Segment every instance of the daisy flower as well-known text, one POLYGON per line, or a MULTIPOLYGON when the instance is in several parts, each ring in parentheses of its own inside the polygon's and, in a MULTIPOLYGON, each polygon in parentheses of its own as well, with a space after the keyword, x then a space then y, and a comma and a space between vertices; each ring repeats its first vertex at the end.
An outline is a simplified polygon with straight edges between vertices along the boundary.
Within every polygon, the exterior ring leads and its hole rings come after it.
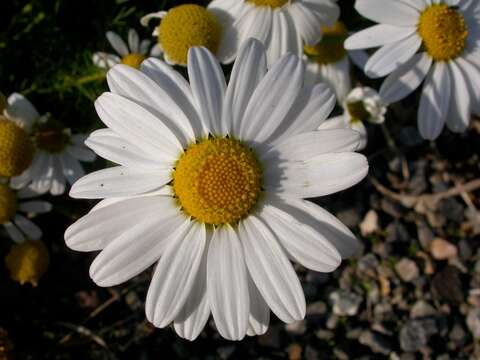
POLYGON ((162 54, 165 61, 169 64, 186 66, 188 50, 192 47, 197 46, 201 46, 206 48, 216 55, 221 62, 227 62, 228 44, 222 43, 222 35, 225 30, 216 14, 201 6, 193 4, 185 4, 171 8, 169 11, 161 11, 144 16, 141 20, 142 26, 147 26, 152 19, 160 19, 159 25, 154 28, 153 34, 158 40, 153 50, 157 54, 162 54))
POLYGON ((72 184, 85 173, 79 161, 90 162, 95 159, 95 154, 87 148, 83 143, 86 136, 80 134, 72 135, 70 129, 66 128, 58 121, 48 114, 41 116, 29 100, 19 94, 12 94, 8 99, 8 104, 4 112, 5 118, 0 120, 0 150, 8 150, 0 152, 0 176, 9 177, 13 176, 11 180, 11 186, 15 189, 21 189, 28 186, 32 190, 39 194, 50 192, 53 196, 64 194, 66 181, 72 184))
POLYGON ((213 0, 208 6, 209 10, 215 13, 223 25, 224 33, 221 44, 225 49, 225 53, 227 57, 227 62, 233 60, 239 46, 247 39, 251 37, 256 38, 265 44, 267 51, 267 61, 270 65, 283 55, 289 52, 302 56, 304 45, 315 46, 321 39, 323 26, 332 27, 338 19, 340 11, 335 0, 213 0))
POLYGON ((117 53, 119 55, 103 52, 98 52, 94 53, 92 59, 94 64, 99 68, 108 69, 119 63, 125 64, 135 68, 139 68, 142 61, 145 60, 149 53, 151 41, 147 39, 140 41, 138 33, 133 29, 129 29, 128 36, 128 44, 116 33, 112 31, 107 32, 106 35, 107 39, 112 47, 117 53))
POLYGON ((355 7, 360 14, 379 23, 348 38, 345 43, 346 49, 361 49, 382 47, 369 58, 364 70, 369 77, 378 78, 388 75, 380 90, 380 95, 386 103, 396 102, 410 94, 423 82, 423 86, 418 113, 418 127, 421 134, 425 139, 433 140, 437 138, 445 125, 454 132, 464 132, 469 125, 471 112, 480 113, 480 88, 474 84, 480 84, 480 43, 479 22, 480 2, 467 0, 357 0, 355 7))
POLYGON ((364 66, 368 57, 364 51, 346 51, 344 48, 344 42, 348 35, 348 31, 346 27, 343 23, 338 21, 331 27, 324 26, 322 29, 322 40, 314 46, 304 46, 304 58, 307 63, 306 67, 305 80, 306 84, 315 84, 319 82, 327 83, 334 90, 339 102, 343 102, 351 89, 352 85, 350 73, 351 69, 351 62, 361 68, 364 66))
POLYGON ((374 89, 367 87, 357 87, 352 90, 345 99, 342 104, 344 111, 342 115, 329 119, 320 125, 319 130, 346 128, 350 128, 356 131, 360 134, 360 142, 358 150, 364 149, 367 144, 367 131, 364 122, 367 121, 374 124, 382 124, 385 120, 385 115, 388 107, 383 102, 379 95, 374 89))
POLYGON ((266 56, 262 43, 252 39, 245 44, 234 65, 228 88, 220 66, 214 55, 204 48, 196 47, 189 50, 188 69, 190 84, 170 67, 157 59, 146 59, 139 71, 118 64, 107 75, 110 91, 98 98, 95 104, 99 116, 108 128, 96 131, 85 141, 97 154, 120 165, 87 175, 75 183, 70 193, 73 198, 103 199, 92 211, 67 229, 65 236, 67 246, 78 251, 102 251, 91 264, 90 275, 99 286, 112 286, 125 282, 157 262, 146 300, 146 316, 156 327, 164 327, 173 322, 175 331, 182 337, 192 340, 198 336, 212 312, 219 333, 227 339, 240 340, 246 335, 263 334, 268 328, 270 308, 281 320, 289 323, 304 318, 305 300, 302 288, 289 259, 317 271, 331 272, 340 264, 341 257, 352 255, 358 248, 357 240, 347 227, 324 209, 303 199, 330 194, 352 186, 365 177, 368 167, 366 157, 354 152, 359 142, 358 133, 348 129, 316 131, 335 105, 335 97, 325 85, 303 88, 304 64, 297 56, 287 54, 267 72, 266 56))
POLYGON ((8 184, 0 183, 0 223, 4 228, 13 241, 19 243, 29 239, 37 240, 41 238, 43 231, 39 228, 23 214, 38 214, 48 212, 52 209, 51 204, 43 201, 31 200, 31 198, 37 195, 27 189, 17 192, 12 189, 8 184))

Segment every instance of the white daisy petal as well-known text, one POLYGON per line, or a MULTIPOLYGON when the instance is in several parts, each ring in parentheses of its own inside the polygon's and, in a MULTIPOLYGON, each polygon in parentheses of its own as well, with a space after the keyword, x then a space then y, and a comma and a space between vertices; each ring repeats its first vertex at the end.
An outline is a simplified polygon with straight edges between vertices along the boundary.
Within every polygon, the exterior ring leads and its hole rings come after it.
POLYGON ((102 250, 113 240, 132 227, 132 224, 137 224, 142 222, 151 214, 156 214, 163 219, 162 212, 165 208, 165 202, 169 202, 173 206, 173 201, 163 197, 151 196, 149 197, 140 197, 125 200, 101 207, 81 218, 67 229, 65 233, 65 240, 68 247, 74 250, 83 252, 102 250))
POLYGON ((130 228, 124 232, 117 238, 108 244, 96 258, 91 265, 90 270, 90 276, 97 285, 105 287, 118 285, 134 277, 155 263, 161 256, 171 241, 175 241, 184 235, 188 227, 189 220, 179 214, 173 206, 167 201, 163 201, 164 206, 163 211, 160 216, 148 218, 130 228))
POLYGON ((206 245, 206 232, 205 225, 192 222, 189 230, 185 237, 176 239, 168 245, 155 270, 148 292, 146 302, 146 315, 148 320, 158 327, 165 327, 176 318, 190 295, 192 289, 198 272, 206 245))
POLYGON ((128 36, 128 43, 130 50, 131 53, 140 53, 139 44, 140 43, 138 33, 134 30, 136 29, 129 29, 128 36))
POLYGON ((274 146, 267 152, 261 155, 262 160, 266 162, 273 160, 279 161, 300 162, 312 159, 317 155, 341 152, 355 151, 358 147, 360 138, 358 133, 350 129, 332 129, 298 134, 291 137, 274 146))
POLYGON ((265 334, 268 329, 270 318, 270 310, 267 304, 263 298, 249 274, 248 274, 248 289, 250 300, 250 308, 249 325, 247 331, 247 335, 252 336, 257 335, 261 335, 265 334))
POLYGON ((169 164, 153 158, 142 150, 142 149, 118 136, 116 133, 109 129, 101 129, 93 132, 85 142, 87 146, 100 156, 108 160, 127 167, 134 167, 147 169, 162 168, 168 167, 169 164))
POLYGON ((465 79, 458 65, 454 62, 448 62, 448 68, 450 72, 450 77, 452 86, 452 90, 449 109, 446 118, 447 127, 454 132, 464 132, 469 126, 471 117, 470 110, 471 105, 470 94, 467 84, 471 79, 465 79))
POLYGON ((410 60, 389 75, 381 86, 380 93, 382 100, 386 103, 391 103, 399 101, 415 90, 425 78, 432 64, 432 58, 423 52, 413 56, 410 60))
POLYGON ((103 52, 97 52, 92 55, 92 61, 94 65, 100 68, 105 69, 109 69, 115 65, 120 63, 121 62, 121 58, 116 55, 103 52))
POLYGON ((288 139, 293 136, 301 133, 316 130, 321 123, 325 120, 335 107, 336 101, 334 93, 324 84, 320 83, 310 87, 305 87, 297 98, 295 102, 276 131, 269 140, 273 144, 277 144, 288 139))
POLYGON ((129 54, 129 50, 126 44, 120 36, 114 32, 110 31, 106 33, 106 36, 112 47, 121 57, 125 56, 129 54))
POLYGON ((195 138, 200 138, 208 133, 205 128, 205 124, 203 124, 196 108, 195 101, 189 84, 181 75, 170 66, 157 59, 151 58, 144 61, 141 66, 141 71, 153 80, 167 94, 169 98, 173 99, 177 106, 181 108, 183 112, 190 122, 190 125, 194 131, 195 138))
POLYGON ((26 234, 29 239, 33 240, 37 240, 41 238, 42 236, 42 232, 40 228, 24 216, 17 214, 14 218, 14 222, 17 227, 25 234, 26 234))
POLYGON ((226 86, 224 75, 215 57, 208 51, 204 48, 191 48, 188 53, 188 73, 190 80, 192 91, 204 123, 206 124, 212 134, 221 134, 221 117, 226 86))
POLYGON ((208 250, 207 277, 207 288, 208 298, 215 323, 220 334, 225 338, 231 340, 241 340, 245 335, 247 330, 249 317, 249 298, 246 267, 242 247, 235 230, 229 226, 224 226, 215 230, 208 250))
POLYGON ((356 33, 352 35, 346 40, 344 45, 347 50, 365 49, 377 47, 402 40, 413 34, 417 30, 414 28, 404 27, 404 28, 392 25, 384 24, 378 24, 356 33))
POLYGON ((341 256, 336 249, 323 235, 312 228, 297 220, 291 215, 276 207, 267 200, 258 215, 270 228, 291 259, 312 270, 322 272, 330 272, 335 270, 340 264, 341 260, 341 256))
POLYGON ((171 179, 172 173, 171 169, 144 169, 130 168, 119 166, 96 171, 83 177, 73 184, 69 195, 74 198, 95 199, 99 198, 112 197, 131 196, 140 194, 157 189, 168 183, 171 179))
POLYGON ((451 83, 450 76, 446 64, 442 62, 437 62, 428 76, 425 81, 418 111, 418 128, 423 138, 431 140, 435 140, 439 135, 443 128, 445 123, 450 101, 451 83))
POLYGON ((369 77, 374 78, 382 77, 394 71, 413 57, 422 44, 421 38, 416 33, 397 42, 386 44, 374 53, 370 58, 365 66, 365 72, 369 77))
POLYGON ((302 288, 293 268, 286 256, 284 252, 271 232, 262 222, 252 215, 240 222, 239 227, 239 237, 244 249, 246 263, 250 274, 261 295, 272 310, 282 321, 289 323, 303 319, 305 315, 305 299, 302 288))
MULTIPOLYGON (((184 305, 174 321, 174 328, 177 334, 181 337, 191 341, 195 340, 204 328, 210 315, 210 308, 207 295, 207 261, 208 251, 204 251, 196 279, 195 279, 191 294, 187 299, 184 305)), ((211 238, 211 234, 207 234, 207 240, 211 238)))
POLYGON ((41 116, 33 105, 27 98, 22 95, 18 93, 12 93, 7 99, 8 106, 5 110, 5 115, 10 119, 22 125, 27 129, 30 129, 34 122, 36 120, 41 116))
POLYGON ((154 157, 161 158, 167 161, 174 161, 184 151, 179 141, 172 132, 161 120, 146 109, 128 99, 113 93, 104 93, 95 101, 95 105, 98 115, 105 124, 123 138, 131 143, 135 144, 154 157))
POLYGON ((8 223, 3 224, 4 227, 11 239, 16 243, 21 243, 25 241, 25 237, 22 233, 18 228, 17 226, 10 222, 6 222, 8 223))
POLYGON ((303 83, 304 66, 303 62, 293 55, 286 55, 273 66, 259 84, 251 98, 241 121, 240 134, 234 134, 243 140, 260 142, 266 139, 273 133, 289 111, 300 91, 302 87, 303 83))
POLYGON ((81 161, 87 162, 91 162, 95 160, 96 157, 94 153, 88 149, 83 146, 80 146, 72 145, 67 147, 66 151, 72 156, 77 159, 81 161))
POLYGON ((228 87, 226 92, 223 110, 221 126, 221 132, 223 136, 231 131, 234 133, 240 133, 241 119, 247 107, 249 101, 257 86, 267 72, 267 68, 265 52, 262 44, 258 40, 251 39, 245 43, 241 50, 233 67, 228 87))
POLYGON ((310 198, 328 195, 348 188, 360 182, 368 173, 368 162, 364 155, 348 152, 339 153, 321 154, 300 163, 289 162, 281 163, 278 168, 270 168, 265 171, 265 186, 267 190, 302 198, 310 198))
POLYGON ((355 9, 363 16, 369 19, 380 23, 384 23, 392 25, 411 27, 416 27, 419 15, 418 10, 400 1, 394 0, 357 0, 355 3, 355 9))
POLYGON ((143 73, 127 65, 117 65, 107 73, 107 79, 111 92, 122 96, 140 105, 154 115, 173 132, 176 138, 180 139, 183 146, 194 139, 195 135, 188 119, 182 109, 177 104, 174 98, 171 97, 169 92, 164 90, 164 87, 158 86, 156 82, 143 73))
POLYGON ((24 202, 20 203, 18 207, 20 211, 26 212, 29 213, 43 213, 50 212, 53 206, 49 203, 44 201, 26 201, 28 202, 24 202))
POLYGON ((353 233, 342 223, 334 216, 324 209, 308 201, 284 196, 280 197, 272 196, 268 200, 278 208, 290 214, 299 221, 315 229, 327 239, 338 251, 344 259, 353 256, 359 251, 361 247, 360 243, 353 233))
POLYGON ((289 14, 292 16, 294 22, 298 29, 299 33, 307 45, 314 46, 320 41, 321 37, 321 25, 320 27, 318 19, 312 11, 301 2, 293 2, 288 9, 289 14))
POLYGON ((84 175, 84 171, 79 161, 71 156, 67 153, 63 153, 60 158, 60 161, 62 165, 63 174, 67 180, 71 185, 84 175))

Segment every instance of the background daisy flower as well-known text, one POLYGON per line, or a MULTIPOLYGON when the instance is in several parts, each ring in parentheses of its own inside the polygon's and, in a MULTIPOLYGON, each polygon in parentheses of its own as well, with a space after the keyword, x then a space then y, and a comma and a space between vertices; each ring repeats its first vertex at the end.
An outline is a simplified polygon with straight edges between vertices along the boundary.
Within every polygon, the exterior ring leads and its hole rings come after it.
POLYGON ((0 183, 0 223, 7 232, 11 239, 18 243, 25 241, 25 239, 30 239, 37 240, 41 238, 42 232, 40 228, 27 218, 25 214, 37 214, 49 212, 52 207, 50 203, 43 201, 29 200, 37 195, 27 189, 18 192, 11 188, 6 184, 0 183))
POLYGON ((119 55, 102 52, 98 52, 94 53, 92 59, 94 64, 99 68, 108 69, 117 64, 122 63, 138 69, 143 60, 148 56, 151 44, 151 41, 147 39, 140 41, 139 36, 135 29, 131 28, 128 33, 128 44, 116 33, 112 31, 107 32, 106 35, 107 39, 112 47, 117 53, 119 55))
POLYGON ((343 23, 338 21, 331 27, 324 26, 322 29, 322 40, 314 46, 304 46, 304 58, 307 63, 306 67, 305 80, 306 84, 315 84, 319 82, 325 82, 334 90, 338 100, 341 104, 352 88, 351 74, 351 61, 362 69, 368 59, 368 55, 363 51, 346 51, 344 48, 344 42, 348 35, 348 31, 346 27, 343 23))
POLYGON ((345 112, 341 115, 330 119, 321 124, 318 129, 322 130, 342 128, 350 128, 356 131, 360 134, 360 141, 358 150, 364 149, 367 144, 367 130, 363 122, 369 122, 375 124, 382 124, 385 120, 385 115, 387 111, 387 106, 382 101, 379 95, 374 89, 367 87, 357 87, 352 90, 341 104, 345 112))
POLYGON ((251 37, 256 38, 265 44, 267 51, 267 60, 270 65, 283 55, 289 52, 302 56, 304 45, 315 46, 321 39, 323 26, 333 26, 338 19, 340 11, 335 0, 214 0, 208 5, 208 9, 216 14, 220 20, 225 33, 222 39, 221 45, 224 49, 228 62, 233 60, 239 47, 245 40, 251 37))
POLYGON ((291 54, 284 56, 268 72, 264 46, 255 39, 245 44, 234 66, 228 87, 216 57, 203 47, 189 50, 188 69, 190 84, 163 62, 153 59, 146 60, 139 71, 119 64, 108 72, 107 78, 111 92, 103 94, 95 103, 100 118, 109 127, 93 133, 86 142, 97 154, 120 165, 87 175, 74 184, 70 193, 73 198, 104 199, 92 211, 67 229, 65 236, 68 247, 80 251, 102 250, 91 265, 90 276, 99 286, 112 286, 125 282, 157 262, 146 300, 146 318, 159 328, 173 323, 175 331, 183 338, 196 339, 212 313, 219 334, 228 339, 238 340, 247 335, 263 334, 267 329, 271 310, 283 321, 288 323, 304 318, 306 305, 302 288, 289 258, 315 271, 330 272, 337 268, 342 258, 353 254, 358 248, 358 242, 349 229, 323 208, 302 199, 330 194, 352 186, 364 178, 368 170, 367 158, 354 152, 359 142, 359 134, 349 129, 315 131, 335 106, 335 97, 326 86, 303 87, 304 65, 299 58, 291 54))
POLYGON ((479 2, 466 0, 412 0, 406 1, 384 0, 356 0, 355 9, 367 18, 380 23, 356 34, 347 39, 345 45, 346 49, 363 49, 381 46, 370 58, 365 67, 365 71, 368 76, 376 78, 388 75, 380 90, 380 95, 386 103, 398 102, 424 83, 418 112, 418 128, 424 138, 433 140, 438 137, 446 123, 449 129, 456 132, 464 132, 469 125, 472 111, 480 114, 480 89, 475 84, 480 83, 480 31, 479 2))
POLYGON ((141 20, 142 25, 147 26, 152 19, 160 19, 160 24, 154 28, 153 36, 157 37, 157 43, 154 48, 155 54, 162 54, 165 61, 172 65, 181 65, 186 66, 188 50, 192 47, 197 46, 202 46, 210 50, 223 63, 234 60, 227 58, 227 44, 221 42, 225 30, 215 13, 201 6, 193 4, 185 4, 171 8, 169 11, 162 11, 146 15, 141 20))
POLYGON ((70 129, 66 128, 57 120, 48 114, 39 118, 32 127, 31 133, 35 147, 35 152, 31 166, 20 175, 11 179, 11 186, 16 189, 20 189, 28 186, 33 191, 39 194, 43 194, 49 192, 53 195, 60 195, 65 192, 66 182, 72 184, 85 173, 80 161, 87 162, 92 162, 95 158, 95 154, 86 147, 83 142, 87 136, 80 134, 72 134, 70 129))
POLYGON ((31 165, 34 152, 34 147, 29 135, 30 128, 34 120, 38 118, 39 114, 30 102, 20 94, 15 93, 10 96, 3 106, 4 108, 0 117, 0 177, 5 177, 7 178, 21 174, 25 170, 31 165))

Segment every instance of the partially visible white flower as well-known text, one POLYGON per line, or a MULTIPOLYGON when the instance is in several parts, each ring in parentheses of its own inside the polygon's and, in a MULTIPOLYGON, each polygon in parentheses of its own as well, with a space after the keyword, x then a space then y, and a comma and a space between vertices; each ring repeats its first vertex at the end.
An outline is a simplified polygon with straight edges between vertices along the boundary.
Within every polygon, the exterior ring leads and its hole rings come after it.
POLYGON ((353 50, 375 48, 380 47, 369 59, 365 66, 365 73, 372 78, 379 78, 387 76, 380 89, 380 95, 386 103, 392 103, 403 99, 423 84, 418 112, 418 128, 423 138, 433 140, 439 136, 445 125, 453 132, 464 132, 471 122, 471 113, 480 113, 480 16, 480 0, 356 0, 355 7, 360 14, 378 24, 352 35, 345 42, 345 48, 353 50))
POLYGON ((388 107, 383 103, 379 95, 374 89, 367 87, 357 87, 350 92, 342 104, 344 111, 342 115, 332 118, 324 122, 318 129, 321 130, 329 129, 350 128, 359 132, 361 136, 359 147, 359 150, 364 149, 367 144, 367 131, 364 122, 367 121, 374 124, 382 124, 385 120, 385 115, 388 107))
POLYGON ((25 241, 26 239, 37 240, 41 238, 42 232, 40 228, 27 218, 27 214, 37 214, 49 212, 52 207, 50 203, 43 201, 29 200, 37 195, 26 188, 17 192, 4 183, 0 183, 0 225, 3 226, 12 240, 18 243, 25 241))
POLYGON ((188 50, 192 47, 197 46, 202 46, 210 50, 222 63, 230 62, 234 60, 229 58, 227 54, 230 48, 230 44, 222 42, 226 29, 217 13, 206 8, 195 4, 184 4, 172 8, 167 11, 161 11, 149 14, 141 18, 141 24, 147 27, 152 19, 160 19, 159 25, 155 27, 152 35, 157 38, 157 43, 151 51, 156 55, 162 55, 164 60, 171 65, 177 65, 186 66, 188 50))
POLYGON ((140 41, 138 34, 135 29, 130 29, 128 35, 128 44, 116 33, 112 31, 107 32, 106 36, 113 49, 117 52, 118 55, 104 52, 98 52, 94 53, 92 59, 94 64, 99 68, 108 69, 116 64, 121 63, 131 66, 135 68, 139 68, 141 63, 150 53, 151 41, 147 39, 140 41))
POLYGON ((348 35, 348 30, 344 24, 338 21, 331 27, 324 26, 322 29, 322 40, 314 46, 305 46, 304 49, 306 63, 305 84, 312 85, 321 82, 327 83, 334 91, 339 102, 342 103, 352 87, 352 83, 350 74, 351 70, 351 62, 362 69, 368 59, 366 52, 359 50, 348 51, 344 49, 344 42, 348 35))
POLYGON ((220 19, 225 30, 222 42, 228 62, 233 61, 240 46, 247 39, 253 37, 264 43, 267 51, 267 59, 269 66, 286 53, 292 53, 302 57, 304 44, 313 46, 321 40, 322 35, 321 26, 333 26, 338 19, 340 11, 336 0, 214 0, 207 6, 210 11, 215 12, 220 19))
MULTIPOLYGON (((48 114, 41 116, 32 103, 26 98, 20 94, 14 93, 7 100, 8 105, 4 111, 5 118, 14 122, 21 128, 25 130, 33 142, 34 153, 31 165, 19 175, 11 178, 11 186, 15 189, 21 189, 27 186, 36 193, 41 194, 49 192, 53 195, 60 195, 64 193, 66 180, 72 184, 85 173, 79 161, 92 162, 95 158, 95 154, 87 148, 83 143, 86 136, 79 134, 72 135, 70 129, 66 128, 58 121, 54 119, 48 114)), ((27 149, 16 149, 18 153, 27 149)))

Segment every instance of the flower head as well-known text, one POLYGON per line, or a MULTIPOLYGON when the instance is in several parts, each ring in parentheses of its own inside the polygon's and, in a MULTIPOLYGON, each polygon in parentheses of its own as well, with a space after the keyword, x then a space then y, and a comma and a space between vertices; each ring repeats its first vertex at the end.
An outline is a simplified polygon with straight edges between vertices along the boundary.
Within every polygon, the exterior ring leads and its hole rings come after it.
POLYGON ((145 60, 149 53, 151 42, 150 40, 144 40, 140 41, 139 36, 135 29, 130 29, 128 33, 128 44, 116 33, 112 31, 107 32, 106 35, 107 39, 112 47, 117 53, 119 55, 102 52, 95 52, 92 59, 94 64, 98 67, 106 69, 110 68, 116 64, 121 63, 138 69, 143 60, 145 60))
POLYGON ((365 66, 365 71, 368 76, 377 78, 388 75, 380 90, 380 95, 385 103, 392 103, 402 99, 424 83, 418 113, 418 128, 424 138, 433 140, 439 136, 445 124, 451 131, 464 132, 470 123, 471 112, 480 113, 480 93, 473 84, 480 82, 480 44, 478 40, 480 25, 480 18, 475 15, 480 9, 479 1, 460 0, 416 1, 411 2, 388 0, 357 0, 355 6, 362 15, 380 24, 359 32, 345 41, 346 49, 363 49, 381 46, 370 58, 365 66))
POLYGON ((212 312, 219 333, 227 339, 238 340, 245 336, 265 333, 268 326, 270 309, 283 321, 290 322, 304 318, 306 305, 302 289, 289 258, 317 271, 333 271, 344 257, 356 252, 358 243, 352 233, 333 216, 318 206, 302 199, 334 193, 351 186, 361 180, 367 173, 368 165, 365 157, 354 152, 359 142, 358 133, 348 129, 316 131, 335 105, 335 97, 326 86, 303 87, 304 67, 300 58, 290 54, 283 57, 268 71, 264 47, 256 40, 250 40, 244 45, 234 66, 228 87, 215 56, 206 49, 195 47, 189 50, 188 69, 190 84, 165 63, 155 59, 146 60, 139 71, 118 64, 107 75, 111 92, 103 94, 96 102, 97 113, 108 128, 95 131, 85 143, 99 155, 120 165, 87 175, 75 183, 70 194, 76 198, 104 198, 92 211, 69 228, 65 235, 67 246, 80 251, 102 250, 89 269, 92 279, 101 286, 112 286, 126 281, 157 262, 146 300, 146 316, 156 327, 164 327, 173 322, 176 333, 188 339, 196 339, 212 312))
POLYGON ((342 115, 335 117, 324 122, 319 128, 319 130, 350 128, 358 132, 361 138, 358 150, 364 149, 367 144, 367 130, 364 123, 369 122, 373 124, 382 124, 385 120, 385 115, 387 111, 387 106, 382 101, 379 95, 374 89, 367 87, 359 87, 352 89, 341 105, 345 111, 342 115))

